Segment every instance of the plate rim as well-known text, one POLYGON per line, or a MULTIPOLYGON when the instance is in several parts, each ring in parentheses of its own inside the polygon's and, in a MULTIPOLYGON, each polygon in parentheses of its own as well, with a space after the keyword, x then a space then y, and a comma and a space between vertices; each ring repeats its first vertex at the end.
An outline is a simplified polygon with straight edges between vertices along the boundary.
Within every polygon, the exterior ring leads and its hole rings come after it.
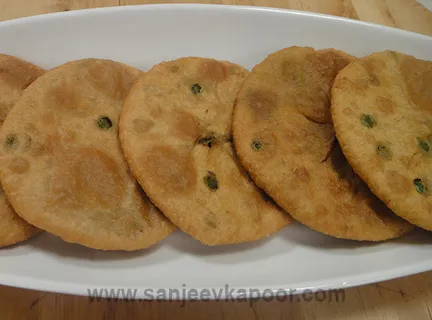
POLYGON ((359 25, 365 27, 370 27, 399 33, 407 36, 423 38, 423 40, 432 40, 432 35, 428 35, 394 27, 350 18, 327 14, 291 9, 280 8, 264 6, 239 5, 217 4, 186 3, 161 3, 157 4, 148 4, 130 5, 90 8, 39 14, 0 21, 0 28, 4 28, 25 23, 30 23, 59 18, 74 17, 79 16, 96 14, 113 13, 122 11, 126 12, 130 11, 143 10, 143 11, 152 10, 162 11, 171 9, 184 10, 220 10, 252 12, 266 12, 283 14, 301 16, 317 19, 327 20, 359 25))
MULTIPOLYGON (((198 300, 185 297, 180 286, 166 287, 143 287, 137 286, 133 287, 125 286, 105 285, 89 286, 85 288, 80 284, 69 282, 60 282, 53 280, 41 280, 27 276, 7 275, 0 273, 0 285, 8 286, 16 288, 60 294, 65 294, 91 298, 88 294, 88 290, 122 290, 137 289, 138 294, 132 300, 150 300, 144 298, 142 293, 146 290, 150 290, 154 293, 161 289, 166 292, 172 289, 178 289, 180 292, 179 299, 170 300, 168 297, 164 298, 159 298, 155 297, 151 300, 160 301, 169 301, 180 300, 185 301, 198 300), (10 281, 3 281, 7 279, 10 281)), ((250 289, 257 289, 261 295, 266 290, 272 292, 274 298, 278 290, 282 289, 294 296, 300 295, 310 290, 314 293, 320 291, 344 290, 358 287, 402 278, 404 277, 417 275, 432 270, 425 261, 423 264, 413 266, 411 265, 398 268, 386 273, 385 276, 373 277, 374 273, 368 273, 369 277, 359 280, 357 275, 354 280, 344 281, 339 277, 331 278, 328 283, 319 286, 297 287, 287 287, 283 286, 277 287, 273 285, 268 287, 262 286, 249 287, 231 286, 230 289, 235 289, 235 292, 231 295, 234 299, 240 297, 238 289, 246 289, 246 295, 242 298, 251 299, 255 298, 250 293, 250 289), (295 289, 294 293, 290 293, 292 289, 295 289)), ((225 286, 214 286, 210 287, 189 287, 188 290, 194 290, 201 292, 204 290, 215 290, 219 292, 224 290, 225 286)), ((225 293, 217 297, 212 295, 206 300, 211 301, 229 301, 225 293)), ((129 300, 120 296, 114 300, 129 300)), ((375 272, 379 275, 383 272, 375 272)))

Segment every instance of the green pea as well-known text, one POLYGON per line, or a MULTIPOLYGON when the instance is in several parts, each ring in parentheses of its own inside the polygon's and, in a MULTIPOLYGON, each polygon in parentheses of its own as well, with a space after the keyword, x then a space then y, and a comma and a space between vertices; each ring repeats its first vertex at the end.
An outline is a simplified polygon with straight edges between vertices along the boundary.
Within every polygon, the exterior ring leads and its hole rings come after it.
POLYGON ((264 146, 263 146, 262 142, 261 142, 258 140, 253 140, 251 144, 252 149, 256 151, 258 151, 262 150, 264 146))
POLYGON ((419 147, 425 151, 425 152, 429 152, 430 150, 430 145, 429 141, 418 138, 417 137, 418 144, 419 142, 419 147))
POLYGON ((210 148, 212 147, 212 143, 215 138, 214 136, 207 136, 209 137, 204 137, 199 139, 198 142, 200 144, 205 145, 210 148))
POLYGON ((413 183, 415 188, 417 192, 421 194, 426 195, 429 193, 428 187, 427 187, 426 183, 423 182, 422 179, 416 178, 418 179, 414 179, 413 183))
POLYGON ((387 147, 381 144, 377 146, 376 150, 379 156, 380 156, 386 160, 391 160, 393 155, 391 150, 387 147))
POLYGON ((15 134, 11 134, 7 136, 6 135, 5 144, 6 148, 10 149, 15 148, 18 146, 19 142, 17 136, 15 134))
POLYGON ((377 124, 373 117, 371 115, 367 114, 363 114, 360 119, 362 124, 367 127, 372 128, 377 124))
POLYGON ((209 171, 205 177, 203 178, 204 182, 210 190, 215 191, 218 189, 218 182, 215 174, 214 173, 209 171))
POLYGON ((195 95, 201 92, 202 87, 198 84, 194 84, 193 86, 192 84, 191 90, 194 95, 195 95))
POLYGON ((112 122, 110 118, 106 116, 102 116, 97 120, 97 124, 99 128, 104 129, 108 129, 112 127, 112 122))

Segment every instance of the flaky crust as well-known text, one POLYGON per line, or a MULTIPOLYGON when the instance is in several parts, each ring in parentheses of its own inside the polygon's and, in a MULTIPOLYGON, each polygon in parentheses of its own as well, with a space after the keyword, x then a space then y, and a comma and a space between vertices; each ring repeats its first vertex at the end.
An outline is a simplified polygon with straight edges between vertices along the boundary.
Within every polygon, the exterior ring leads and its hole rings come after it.
POLYGON ((102 250, 135 250, 149 247, 169 235, 174 229, 173 225, 150 203, 131 174, 124 160, 117 134, 120 111, 125 97, 142 72, 114 61, 95 59, 84 59, 67 63, 49 71, 35 81, 24 93, 5 121, 0 132, 0 142, 1 180, 8 198, 19 215, 32 224, 58 236, 67 241, 102 250))
POLYGON ((358 240, 378 241, 397 237, 411 230, 412 226, 396 216, 372 194, 365 184, 356 176, 344 157, 336 141, 330 114, 330 92, 334 79, 339 71, 356 58, 336 50, 323 50, 319 51, 306 47, 290 47, 271 54, 260 64, 256 65, 245 81, 239 93, 234 113, 233 131, 236 150, 243 164, 259 187, 263 188, 280 206, 289 212, 297 220, 317 231, 339 238, 358 240))
POLYGON ((290 217, 269 201, 265 201, 265 196, 255 187, 239 164, 232 147, 231 139, 232 110, 237 92, 247 73, 246 69, 231 63, 210 59, 189 57, 159 64, 143 75, 128 97, 122 112, 120 124, 120 138, 124 152, 132 171, 151 199, 174 224, 193 237, 206 245, 217 245, 243 242, 261 239, 287 226, 291 221, 290 217))
MULTIPOLYGON (((45 72, 45 70, 29 62, 10 55, 0 54, 0 124, 1 126, 9 112, 20 97, 23 91, 34 81, 45 72)), ((39 232, 39 230, 25 221, 17 215, 7 199, 1 187, 0 188, 0 247, 2 247, 18 243, 30 238, 39 232)))
POLYGON ((420 60, 413 57, 391 51, 375 53, 353 63, 338 75, 332 92, 333 101, 331 110, 335 125, 335 130, 343 151, 349 162, 376 195, 399 216, 427 230, 432 230, 432 74, 432 62, 420 60), (369 117, 369 124, 364 122, 364 117, 369 117))

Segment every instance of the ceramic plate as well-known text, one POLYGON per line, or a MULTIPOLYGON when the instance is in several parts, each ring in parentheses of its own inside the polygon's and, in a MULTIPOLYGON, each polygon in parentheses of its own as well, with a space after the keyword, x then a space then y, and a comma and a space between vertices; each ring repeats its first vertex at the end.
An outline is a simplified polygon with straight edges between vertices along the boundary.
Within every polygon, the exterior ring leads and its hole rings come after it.
MULTIPOLYGON (((127 298, 170 299, 170 292, 180 299, 208 298, 226 298, 275 292, 300 293, 307 289, 315 290, 344 288, 399 277, 432 269, 432 234, 420 230, 398 240, 377 244, 365 244, 334 239, 320 234, 294 223, 281 232, 265 240, 253 243, 212 248, 206 247, 179 231, 151 249, 132 253, 102 252, 66 243, 55 237, 43 234, 25 243, 0 251, 0 283, 13 286, 81 295, 93 295, 96 289, 103 296, 120 289, 130 294, 127 298)), ((107 58, 127 63, 144 70, 161 61, 190 55, 229 60, 250 69, 273 51, 293 45, 340 49, 359 57, 377 51, 391 49, 432 61, 432 38, 395 29, 330 16, 265 8, 201 5, 148 5, 67 12, 33 17, 0 23, 0 51, 29 60, 46 68, 54 67, 69 60, 90 57, 107 58)))

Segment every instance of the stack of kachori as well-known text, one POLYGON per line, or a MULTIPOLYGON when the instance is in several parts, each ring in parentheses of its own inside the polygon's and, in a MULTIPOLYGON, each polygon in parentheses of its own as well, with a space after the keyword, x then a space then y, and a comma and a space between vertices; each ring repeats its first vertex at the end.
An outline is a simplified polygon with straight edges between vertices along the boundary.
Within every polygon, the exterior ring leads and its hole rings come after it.
POLYGON ((6 55, 0 57, 1 120, 0 179, 5 195, 1 194, 0 246, 22 242, 43 230, 67 241, 100 250, 136 250, 148 248, 168 237, 176 228, 205 245, 212 246, 250 242, 266 238, 288 227, 295 220, 318 232, 337 238, 361 241, 384 241, 400 237, 418 227, 432 231, 432 62, 391 51, 378 52, 359 58, 335 49, 320 49, 292 46, 270 54, 250 71, 235 63, 203 57, 185 57, 158 63, 145 72, 119 62, 94 58, 71 61, 46 71, 26 61, 6 55))

